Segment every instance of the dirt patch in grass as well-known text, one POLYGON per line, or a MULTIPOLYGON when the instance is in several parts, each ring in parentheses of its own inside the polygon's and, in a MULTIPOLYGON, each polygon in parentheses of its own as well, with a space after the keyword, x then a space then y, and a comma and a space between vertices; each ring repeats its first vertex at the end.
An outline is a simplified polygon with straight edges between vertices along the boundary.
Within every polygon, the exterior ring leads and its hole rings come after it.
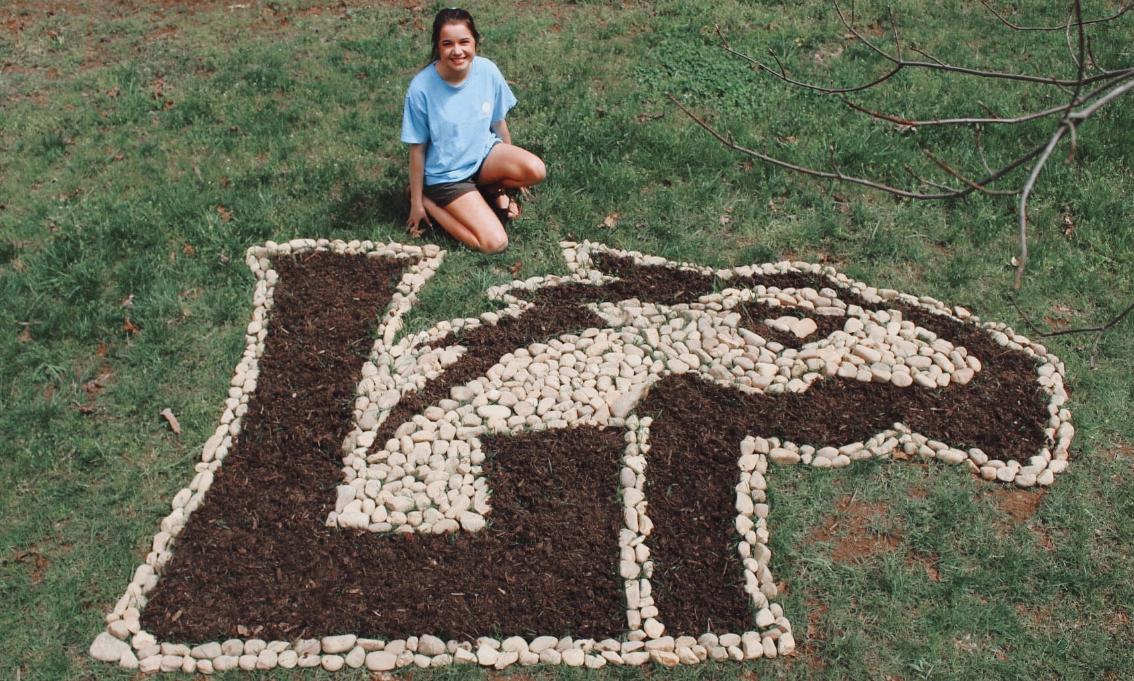
POLYGON ((1027 489, 1000 487, 988 490, 995 504, 1001 511, 1009 516, 1017 523, 1025 523, 1034 516, 1046 495, 1046 491, 1033 488, 1027 489))
POLYGON ((869 502, 858 500, 852 495, 845 495, 836 501, 836 510, 811 531, 808 540, 832 544, 831 556, 837 563, 852 564, 864 562, 879 554, 896 550, 901 543, 902 532, 891 519, 889 506, 883 502, 869 502))

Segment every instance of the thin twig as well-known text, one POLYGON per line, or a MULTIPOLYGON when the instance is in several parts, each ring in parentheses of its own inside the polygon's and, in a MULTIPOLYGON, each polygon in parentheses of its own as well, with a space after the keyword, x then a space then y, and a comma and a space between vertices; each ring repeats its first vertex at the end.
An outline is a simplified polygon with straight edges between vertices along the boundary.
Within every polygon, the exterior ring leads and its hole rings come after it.
POLYGON ((923 153, 940 168, 950 175, 964 183, 973 189, 987 195, 1002 195, 1013 196, 1019 194, 1019 190, 995 190, 989 189, 977 183, 953 168, 947 163, 933 155, 928 149, 922 149, 923 153))
MULTIPOLYGON (((986 0, 981 0, 982 4, 998 19, 1007 26, 1015 30, 1022 31, 1054 31, 1063 30, 1065 26, 1050 26, 1046 27, 1028 26, 1023 26, 1015 24, 1009 21, 1004 17, 986 0)), ((1134 3, 1129 3, 1119 9, 1118 12, 1110 16, 1083 21, 1080 19, 1080 25, 1087 25, 1112 21, 1119 18, 1132 8, 1134 8, 1134 3)))
POLYGON ((1110 330, 1124 319, 1134 308, 1134 301, 1115 317, 1103 325, 1091 327, 1085 327, 1055 331, 1048 332, 1037 334, 1042 337, 1050 337, 1081 333, 1098 332, 1105 332, 1110 330))
POLYGON ((1021 308, 1013 296, 1009 295, 1007 298, 1025 324, 1036 337, 1051 337, 1083 333, 1097 333, 1089 358, 1089 367, 1094 370, 1097 366, 1097 356, 1099 347, 1105 335, 1124 319, 1134 308, 1134 301, 1121 312, 1103 325, 1090 327, 1083 327, 1053 331, 1042 331, 1021 308))
POLYGON ((983 126, 979 124, 973 126, 974 134, 974 145, 982 162, 983 167, 985 168, 986 172, 991 173, 992 171, 985 154, 982 143, 982 136, 983 126))

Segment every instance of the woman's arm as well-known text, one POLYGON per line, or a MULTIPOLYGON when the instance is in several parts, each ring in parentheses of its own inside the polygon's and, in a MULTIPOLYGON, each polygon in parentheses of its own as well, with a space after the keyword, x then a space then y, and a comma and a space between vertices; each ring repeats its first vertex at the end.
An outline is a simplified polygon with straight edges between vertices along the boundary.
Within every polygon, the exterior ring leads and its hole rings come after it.
POLYGON ((411 144, 409 154, 409 176, 410 198, 410 210, 407 225, 411 233, 416 236, 420 234, 422 220, 427 224, 431 224, 423 203, 424 170, 425 160, 425 144, 411 144))
POLYGON ((511 144, 511 139, 510 132, 508 128, 506 120, 500 120, 491 124, 491 128, 496 135, 506 144, 511 144))

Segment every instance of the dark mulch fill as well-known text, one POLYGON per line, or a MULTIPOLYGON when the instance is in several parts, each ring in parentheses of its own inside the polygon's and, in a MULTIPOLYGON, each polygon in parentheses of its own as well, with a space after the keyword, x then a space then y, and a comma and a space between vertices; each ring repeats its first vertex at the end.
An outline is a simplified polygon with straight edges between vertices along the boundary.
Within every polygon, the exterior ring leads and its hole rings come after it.
MULTIPOLYGON (((618 432, 589 428, 485 438, 486 471, 493 494, 493 512, 486 532, 445 536, 383 536, 324 527, 341 479, 341 444, 350 427, 354 392, 380 314, 405 263, 316 253, 275 262, 281 276, 259 380, 240 437, 217 474, 204 503, 191 517, 143 615, 144 628, 167 640, 200 641, 239 636, 286 639, 350 632, 389 638, 430 633, 453 638, 559 633, 600 638, 625 631, 617 539, 622 517, 615 496, 623 442, 618 432)), ((638 413, 655 415, 647 490, 652 520, 655 595, 663 620, 674 634, 751 629, 751 614, 732 540, 737 445, 745 435, 775 436, 818 446, 863 440, 899 421, 930 437, 961 446, 978 446, 999 459, 1026 459, 1042 447, 1047 398, 1035 383, 1035 361, 1024 353, 1003 348, 978 329, 902 304, 869 305, 827 277, 797 274, 748 277, 722 282, 704 274, 636 264, 629 258, 595 254, 595 266, 621 279, 603 287, 571 284, 524 294, 536 307, 518 318, 458 333, 454 339, 470 351, 418 393, 406 396, 383 426, 384 435, 519 347, 602 324, 584 303, 632 298, 658 303, 692 302, 705 293, 727 286, 831 287, 848 303, 898 309, 908 318, 978 355, 985 367, 969 385, 930 390, 837 379, 821 380, 801 395, 747 395, 685 375, 668 377, 656 384, 638 413)), ((749 323, 757 325, 772 314, 758 305, 749 310, 749 323)))
POLYGON ((221 467, 203 505, 192 515, 143 615, 143 626, 163 640, 204 641, 243 635, 283 640, 345 632, 397 638, 431 632, 449 638, 558 632, 600 638, 618 635, 625 629, 621 581, 616 574, 621 511, 616 496, 623 441, 620 432, 588 428, 484 439, 486 476, 493 491, 491 524, 485 532, 452 536, 383 536, 324 527, 341 477, 341 441, 350 428, 353 396, 381 308, 387 303, 402 265, 380 260, 319 254, 275 262, 280 277, 258 384, 239 439, 221 467))

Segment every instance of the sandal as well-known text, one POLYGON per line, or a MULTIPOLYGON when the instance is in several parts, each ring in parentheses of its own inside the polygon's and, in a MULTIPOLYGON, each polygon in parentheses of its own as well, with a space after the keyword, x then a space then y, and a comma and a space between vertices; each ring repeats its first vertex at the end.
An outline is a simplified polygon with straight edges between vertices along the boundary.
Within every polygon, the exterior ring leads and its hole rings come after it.
POLYGON ((519 203, 516 199, 516 191, 502 188, 497 188, 485 194, 486 201, 500 220, 503 225, 519 218, 522 213, 521 207, 519 203))

